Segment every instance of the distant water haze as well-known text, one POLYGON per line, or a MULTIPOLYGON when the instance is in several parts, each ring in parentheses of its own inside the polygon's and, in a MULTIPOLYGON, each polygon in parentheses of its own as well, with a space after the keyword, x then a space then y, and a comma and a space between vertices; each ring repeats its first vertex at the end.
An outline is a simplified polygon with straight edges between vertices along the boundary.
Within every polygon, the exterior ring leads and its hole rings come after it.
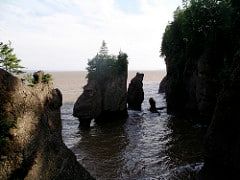
MULTIPOLYGON (((82 88, 86 85, 87 81, 86 77, 87 73, 86 71, 61 71, 57 72, 50 72, 53 76, 54 87, 60 89, 63 95, 63 103, 70 103, 75 102, 84 89, 82 88)), ((160 82, 165 75, 167 71, 161 70, 157 71, 129 71, 128 74, 128 85, 130 81, 136 74, 138 72, 144 73, 144 79, 142 83, 147 84, 155 82, 160 82)))

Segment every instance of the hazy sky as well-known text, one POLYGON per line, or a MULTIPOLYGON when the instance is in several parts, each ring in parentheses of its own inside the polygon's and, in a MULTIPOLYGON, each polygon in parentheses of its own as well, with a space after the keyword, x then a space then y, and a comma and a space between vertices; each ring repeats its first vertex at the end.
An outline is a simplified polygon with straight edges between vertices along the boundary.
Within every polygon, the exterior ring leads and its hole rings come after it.
POLYGON ((182 0, 0 0, 0 41, 6 42, 10 40, 18 57, 22 59, 22 64, 29 69, 54 70, 85 70, 88 59, 94 57, 99 50, 103 39, 106 41, 110 54, 118 54, 120 49, 128 54, 129 58, 129 70, 151 70, 164 69, 165 65, 163 59, 159 57, 162 35, 166 26, 172 19, 173 11, 181 4, 182 0))

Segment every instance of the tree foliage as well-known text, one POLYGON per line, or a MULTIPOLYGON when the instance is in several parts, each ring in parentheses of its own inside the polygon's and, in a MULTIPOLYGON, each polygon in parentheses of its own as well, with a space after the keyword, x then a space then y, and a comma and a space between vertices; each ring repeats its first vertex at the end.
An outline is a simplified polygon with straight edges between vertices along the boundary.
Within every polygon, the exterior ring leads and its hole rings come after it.
POLYGON ((230 2, 227 0, 192 0, 188 2, 184 1, 185 5, 183 9, 178 8, 174 14, 174 21, 169 24, 166 29, 163 38, 161 50, 161 56, 175 56, 175 54, 184 52, 184 54, 192 57, 200 55, 205 48, 216 45, 216 42, 220 42, 216 48, 220 48, 223 43, 229 42, 231 38, 229 35, 231 31, 231 20, 232 8, 230 2))
POLYGON ((105 56, 109 55, 108 54, 108 48, 106 43, 103 39, 102 46, 100 48, 99 54, 105 56))
POLYGON ((184 64, 191 63, 196 64, 198 60, 201 56, 206 55, 211 61, 211 63, 216 65, 216 74, 221 74, 224 68, 228 68, 228 64, 231 64, 234 54, 233 48, 234 50, 236 40, 239 33, 239 25, 237 29, 235 24, 239 23, 240 16, 238 2, 240 1, 230 0, 185 0, 183 3, 183 8, 178 8, 174 13, 174 20, 166 27, 162 42, 161 51, 161 56, 164 56, 166 60, 171 59, 171 62, 165 62, 174 64, 179 71, 184 71, 184 64))
POLYGON ((20 65, 21 60, 17 58, 16 54, 13 53, 13 49, 14 50, 11 46, 11 42, 5 44, 1 42, 0 43, 0 68, 2 68, 7 71, 11 73, 18 74, 23 73, 22 69, 25 68, 20 65))
POLYGON ((87 68, 88 72, 88 76, 86 76, 90 79, 93 78, 98 80, 101 82, 103 82, 113 77, 122 73, 127 72, 128 61, 127 58, 128 58, 127 54, 120 51, 118 56, 108 54, 108 49, 106 45, 105 41, 103 41, 102 45, 98 54, 93 58, 88 61, 88 66, 87 68))

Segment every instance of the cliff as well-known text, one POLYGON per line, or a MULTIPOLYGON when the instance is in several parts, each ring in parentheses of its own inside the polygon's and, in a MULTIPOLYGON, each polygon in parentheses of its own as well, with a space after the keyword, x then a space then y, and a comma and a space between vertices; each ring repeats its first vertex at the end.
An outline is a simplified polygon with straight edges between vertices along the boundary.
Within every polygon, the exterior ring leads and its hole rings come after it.
POLYGON ((127 55, 121 52, 116 59, 115 56, 103 55, 98 55, 93 59, 89 62, 88 83, 83 89, 84 90, 74 105, 73 115, 78 118, 80 122, 80 126, 89 126, 92 119, 95 119, 96 122, 102 122, 107 120, 111 120, 125 118, 128 116, 127 109, 127 78, 128 74, 127 61, 127 55))
POLYGON ((184 9, 177 9, 174 16, 174 21, 167 26, 164 35, 161 48, 162 54, 165 58, 167 73, 166 79, 167 83, 166 88, 166 99, 169 114, 188 117, 203 124, 209 125, 210 123, 217 100, 218 95, 221 90, 223 82, 230 75, 228 74, 230 64, 231 66, 233 53, 231 49, 233 46, 231 38, 228 34, 230 32, 231 22, 228 17, 231 17, 231 9, 228 2, 224 1, 218 4, 213 1, 193 1, 184 9), (217 16, 211 16, 216 12, 217 16), (204 8, 208 5, 209 9, 204 8))
POLYGON ((239 114, 240 100, 239 92, 240 88, 240 47, 240 38, 239 34, 240 22, 240 6, 239 1, 234 0, 228 1, 207 1, 201 0, 199 1, 192 1, 183 9, 178 9, 175 13, 174 20, 166 29, 162 44, 162 54, 165 58, 167 70, 167 77, 166 96, 168 113, 178 116, 183 116, 201 124, 205 124, 208 128, 205 141, 205 160, 204 167, 201 174, 201 179, 207 180, 224 179, 239 179, 240 161, 240 148, 239 144, 240 140, 239 125, 238 121, 240 118, 239 114))
POLYGON ((5 71, 0 68, 0 107, 1 137, 0 156, 1 154, 0 169, 0 179, 84 179, 93 179, 89 174, 77 161, 75 156, 64 144, 62 140, 61 127, 62 129, 60 108, 62 104, 62 97, 61 92, 57 89, 52 89, 50 85, 41 82, 41 73, 35 75, 35 80, 36 84, 32 87, 25 85, 21 80, 5 71))

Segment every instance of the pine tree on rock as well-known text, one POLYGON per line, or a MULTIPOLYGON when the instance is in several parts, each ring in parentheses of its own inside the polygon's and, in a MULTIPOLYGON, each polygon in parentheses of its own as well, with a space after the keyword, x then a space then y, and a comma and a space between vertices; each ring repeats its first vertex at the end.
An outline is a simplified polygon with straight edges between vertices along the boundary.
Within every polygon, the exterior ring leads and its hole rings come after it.
POLYGON ((21 60, 16 57, 16 54, 13 53, 14 48, 11 48, 11 42, 7 43, 9 44, 5 44, 1 42, 0 43, 0 68, 1 68, 9 72, 15 74, 19 74, 24 72, 21 69, 25 68, 20 65, 21 60))
POLYGON ((100 48, 99 55, 102 56, 108 56, 108 48, 105 41, 103 39, 102 46, 100 48))

